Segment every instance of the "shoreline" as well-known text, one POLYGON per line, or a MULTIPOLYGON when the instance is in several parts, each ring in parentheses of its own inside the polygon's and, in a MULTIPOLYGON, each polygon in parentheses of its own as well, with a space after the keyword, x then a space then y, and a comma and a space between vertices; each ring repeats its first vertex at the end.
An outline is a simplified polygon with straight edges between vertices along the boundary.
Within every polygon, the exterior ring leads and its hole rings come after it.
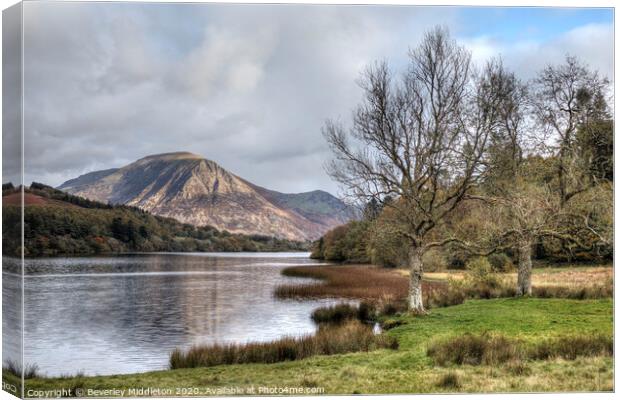
MULTIPOLYGON (((52 259, 67 258, 87 258, 108 257, 112 257, 134 255, 186 255, 190 255, 194 254, 198 255, 207 254, 225 254, 225 256, 232 254, 239 254, 246 253, 250 255, 261 254, 283 254, 288 253, 292 254, 297 253, 301 253, 310 255, 310 251, 294 251, 290 250, 274 251, 262 251, 258 250, 256 251, 214 251, 210 252, 188 251, 171 251, 135 252, 116 252, 94 253, 89 253, 73 254, 69 253, 65 254, 59 254, 51 256, 23 257, 24 260, 52 259)), ((8 254, 3 254, 2 257, 9 259, 20 260, 23 258, 8 254)))
MULTIPOLYGON (((606 332, 610 329, 608 323, 600 324, 610 318, 613 303, 611 299, 577 300, 555 298, 551 299, 541 299, 533 298, 527 299, 502 298, 486 300, 467 300, 464 304, 434 309, 428 316, 418 317, 399 315, 391 318, 400 322, 395 328, 388 330, 385 334, 397 337, 399 341, 404 341, 405 351, 414 351, 410 343, 417 343, 420 339, 412 340, 410 333, 417 332, 415 325, 449 324, 454 334, 464 330, 461 326, 452 324, 461 319, 459 310, 475 309, 477 314, 488 308, 488 313, 496 314, 495 322, 487 325, 472 324, 473 332, 483 328, 497 331, 497 325, 501 327, 499 331, 514 331, 516 322, 526 314, 514 313, 512 307, 525 308, 522 312, 527 313, 528 307, 534 307, 542 317, 555 319, 554 323, 539 331, 535 329, 525 335, 548 337, 545 331, 550 329, 558 335, 576 330, 568 327, 578 322, 572 314, 574 310, 582 308, 592 309, 576 319, 585 324, 576 331, 606 332), (442 315, 452 315, 447 320, 437 317, 442 315), (513 313, 508 317, 504 317, 505 313, 513 313), (568 309, 564 313, 558 309, 568 309)), ((149 382, 149 386, 156 386, 158 380, 172 377, 183 382, 194 379, 205 374, 219 374, 260 373, 275 370, 280 371, 280 365, 298 369, 317 362, 327 364, 344 362, 341 368, 353 368, 354 363, 345 362, 344 360, 367 359, 369 353, 358 352, 341 355, 320 355, 296 361, 286 361, 270 364, 265 363, 224 365, 209 367, 189 368, 173 370, 168 369, 126 374, 77 376, 39 377, 25 380, 36 388, 45 388, 55 384, 63 385, 77 381, 88 385, 93 384, 109 387, 116 385, 123 387, 124 380, 134 381, 155 380, 155 382, 149 382)), ((281 273, 287 270, 319 270, 323 272, 331 270, 344 274, 361 269, 380 270, 388 275, 397 276, 406 281, 407 277, 403 275, 402 270, 387 270, 368 265, 349 265, 330 264, 321 266, 305 265, 284 268, 281 273)), ((600 369, 609 368, 609 356, 590 361, 600 369)), ((327 279, 323 279, 321 283, 295 284, 300 287, 326 285, 327 279)), ((372 353, 382 354, 379 359, 386 357, 392 359, 394 355, 388 355, 385 350, 377 350, 372 353)), ((531 362, 532 368, 538 368, 537 365, 547 365, 542 362, 531 362)), ((548 361, 548 365, 556 365, 556 361, 548 361)), ((328 391, 328 393, 344 393, 340 391, 328 391)), ((387 393, 381 391, 375 392, 370 391, 365 393, 387 393)), ((560 382, 550 388, 557 388, 560 382)), ((465 325, 474 323, 473 319, 465 325)), ((318 278, 305 274, 309 278, 318 278)), ((421 342, 421 347, 418 351, 425 347, 421 342)), ((400 349, 394 353, 401 353, 400 349)))
MULTIPOLYGON (((382 350, 327 356, 318 356, 296 361, 288 361, 271 364, 239 364, 115 375, 33 378, 25 381, 27 389, 42 390, 64 387, 77 387, 99 389, 143 387, 210 387, 243 386, 248 380, 257 385, 274 386, 317 386, 325 388, 325 394, 351 394, 357 390, 367 394, 392 393, 406 391, 425 393, 437 391, 436 380, 454 367, 426 367, 425 343, 437 335, 458 334, 464 332, 482 332, 493 326, 494 331, 535 340, 564 335, 567 331, 612 333, 613 327, 612 299, 592 300, 541 299, 493 299, 489 300, 472 300, 460 305, 437 309, 430 315, 422 317, 400 316, 403 325, 388 331, 388 335, 396 337, 402 345, 398 351, 382 350), (534 316, 535 324, 524 331, 516 325, 530 314, 534 316), (337 378, 347 373, 350 381, 345 385, 337 378), (394 377, 386 372, 394 369, 402 371, 394 377), (483 321, 473 321, 474 315, 484 315, 483 321), (397 381, 385 381, 389 375, 397 381), (401 369, 406 359, 406 371, 401 369)), ((543 378, 530 384, 502 369, 484 386, 476 390, 465 384, 460 390, 482 392, 493 384, 511 391, 527 388, 535 388, 539 391, 556 391, 560 389, 589 390, 592 382, 584 377, 593 368, 599 370, 602 384, 613 389, 613 356, 565 361, 556 360, 527 362, 528 367, 543 378), (553 371, 559 368, 570 368, 576 376, 570 381, 559 380, 553 371), (516 385, 510 390, 510 383, 516 385)), ((485 366, 459 368, 461 376, 474 375, 486 370, 485 366)))

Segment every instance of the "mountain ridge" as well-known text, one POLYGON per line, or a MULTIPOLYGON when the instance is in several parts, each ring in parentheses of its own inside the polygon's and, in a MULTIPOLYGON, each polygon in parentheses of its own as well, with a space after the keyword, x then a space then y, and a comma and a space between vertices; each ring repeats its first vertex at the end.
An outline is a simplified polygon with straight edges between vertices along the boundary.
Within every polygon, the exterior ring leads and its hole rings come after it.
POLYGON ((282 193, 256 185, 230 172, 215 162, 190 152, 173 152, 146 156, 122 167, 90 172, 64 182, 57 189, 93 200, 106 203, 136 206, 158 215, 175 218, 182 222, 198 226, 207 225, 234 233, 269 235, 293 240, 314 240, 330 229, 357 217, 354 210, 327 192, 319 190, 299 193, 282 193))

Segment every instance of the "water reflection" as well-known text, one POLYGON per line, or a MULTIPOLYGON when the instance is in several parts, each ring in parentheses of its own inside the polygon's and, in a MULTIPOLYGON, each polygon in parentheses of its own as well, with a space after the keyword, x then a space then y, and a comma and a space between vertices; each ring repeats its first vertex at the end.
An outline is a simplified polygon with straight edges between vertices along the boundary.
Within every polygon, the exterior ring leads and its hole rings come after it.
MULTIPOLYGON (((331 301, 279 301, 271 295, 276 285, 302 280, 280 276, 280 270, 286 266, 312 263, 304 253, 236 254, 229 256, 219 254, 157 254, 94 258, 62 258, 29 260, 26 265, 25 294, 25 364, 36 363, 42 372, 50 375, 71 374, 81 371, 87 374, 107 374, 135 372, 167 368, 169 353, 176 347, 186 348, 195 344, 222 342, 267 341, 289 334, 296 335, 313 332, 315 328, 309 317, 313 309, 331 301)), ((5 286, 20 277, 5 274, 5 286)))

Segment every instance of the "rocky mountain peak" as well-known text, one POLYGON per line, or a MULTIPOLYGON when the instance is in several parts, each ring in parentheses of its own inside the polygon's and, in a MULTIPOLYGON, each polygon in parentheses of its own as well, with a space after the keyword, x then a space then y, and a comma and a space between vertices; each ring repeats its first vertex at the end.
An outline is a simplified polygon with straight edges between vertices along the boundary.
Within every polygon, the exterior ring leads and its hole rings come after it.
POLYGON ((256 234, 298 240, 311 240, 319 237, 328 230, 355 217, 355 213, 338 199, 326 192, 321 191, 293 194, 280 193, 257 186, 233 174, 213 161, 189 152, 175 152, 147 156, 120 168, 92 172, 63 183, 58 189, 97 201, 136 206, 158 215, 174 218, 182 222, 199 226, 208 225, 235 233, 256 234))

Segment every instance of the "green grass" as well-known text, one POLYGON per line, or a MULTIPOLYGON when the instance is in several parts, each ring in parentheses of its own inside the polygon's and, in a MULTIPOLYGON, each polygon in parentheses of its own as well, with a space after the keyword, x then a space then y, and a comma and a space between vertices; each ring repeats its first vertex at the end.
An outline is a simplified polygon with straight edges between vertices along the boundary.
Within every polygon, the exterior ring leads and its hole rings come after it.
POLYGON ((365 394, 386 393, 551 391, 584 391, 613 390, 613 357, 592 357, 573 360, 555 359, 540 361, 527 361, 523 365, 489 366, 457 366, 437 367, 426 354, 428 344, 434 339, 468 333, 480 334, 489 331, 533 343, 571 334, 595 334, 612 335, 613 325, 613 307, 611 299, 594 300, 540 299, 526 298, 466 301, 463 305, 435 309, 428 315, 419 317, 409 316, 391 317, 405 323, 390 330, 386 334, 395 336, 401 345, 398 350, 378 350, 373 352, 311 357, 303 360, 270 364, 249 364, 173 370, 137 374, 94 377, 31 379, 26 382, 26 389, 44 389, 71 388, 99 389, 147 387, 170 388, 176 396, 175 388, 199 388, 202 395, 209 395, 203 390, 227 387, 247 388, 252 387, 321 387, 328 393, 361 393, 365 394), (458 384, 448 384, 453 377, 457 376, 458 384))

